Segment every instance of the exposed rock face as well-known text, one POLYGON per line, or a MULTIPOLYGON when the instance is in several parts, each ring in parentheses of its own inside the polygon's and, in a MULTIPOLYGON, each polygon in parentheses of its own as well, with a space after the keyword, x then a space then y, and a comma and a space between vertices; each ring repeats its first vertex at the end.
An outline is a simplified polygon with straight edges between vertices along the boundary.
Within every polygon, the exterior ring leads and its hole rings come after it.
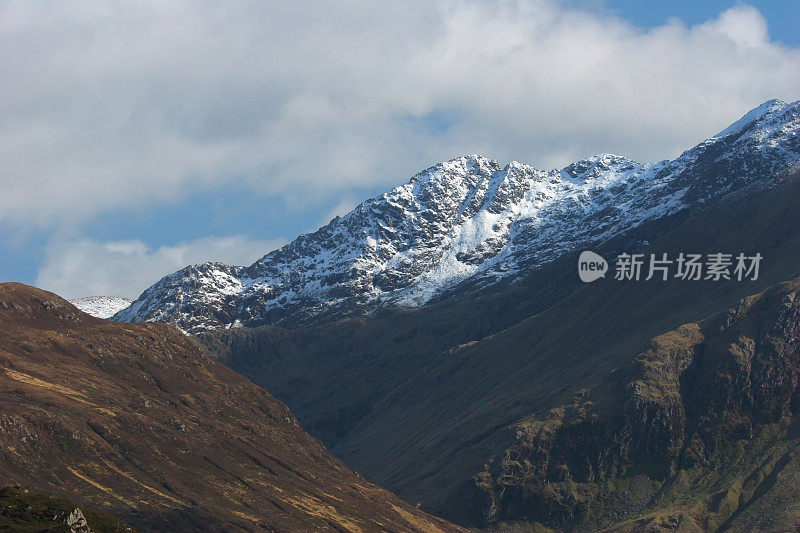
POLYGON ((516 162, 504 166, 480 156, 468 156, 441 163, 416 175, 411 181, 363 204, 312 234, 304 235, 246 268, 214 263, 191 266, 166 277, 145 291, 130 307, 114 315, 117 321, 168 321, 191 333, 237 326, 285 325, 292 326, 316 324, 348 316, 369 314, 381 306, 420 306, 453 290, 516 279, 578 247, 589 247, 626 233, 648 221, 699 209, 713 201, 770 185, 769 178, 800 157, 800 105, 769 101, 734 125, 671 161, 643 164, 609 154, 580 161, 560 170, 544 171, 516 162))
POLYGON ((71 533, 92 533, 85 517, 79 508, 75 508, 68 516, 65 523, 71 529, 71 533))
POLYGON ((90 533, 132 533, 134 529, 117 518, 106 513, 98 512, 87 508, 86 513, 75 507, 75 503, 68 500, 55 498, 47 494, 38 493, 18 487, 0 487, 0 531, 17 532, 90 533), (88 523, 92 524, 91 530, 88 523))
MULTIPOLYGON (((143 531, 464 531, 424 513, 386 491, 363 480, 302 429, 287 407, 251 382, 206 356, 200 345, 171 326, 160 324, 119 324, 93 318, 53 294, 19 284, 0 284, 0 478, 57 496, 73 498, 109 510, 143 531)), ((78 532, 87 526, 79 510, 58 519, 78 532)), ((103 531, 88 514, 92 531, 103 531)))
POLYGON ((570 404, 553 409, 548 417, 528 419, 515 425, 515 443, 493 458, 465 491, 476 501, 484 501, 477 518, 487 524, 522 518, 560 528, 592 530, 617 524, 619 530, 668 530, 692 524, 700 530, 787 530, 797 527, 799 501, 792 487, 800 476, 800 441, 797 434, 800 392, 800 279, 742 301, 736 308, 699 324, 688 324, 654 339, 620 375, 594 390, 581 391, 570 404), (625 526, 626 518, 637 520, 625 526))

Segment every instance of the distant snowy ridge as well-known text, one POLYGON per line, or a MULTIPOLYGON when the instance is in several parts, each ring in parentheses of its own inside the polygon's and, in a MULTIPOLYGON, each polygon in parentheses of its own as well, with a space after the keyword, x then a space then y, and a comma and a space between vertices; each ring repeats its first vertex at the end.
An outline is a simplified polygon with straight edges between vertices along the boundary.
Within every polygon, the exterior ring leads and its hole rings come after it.
POLYGON ((83 312, 98 318, 108 319, 121 310, 126 308, 132 303, 131 299, 118 297, 98 296, 92 296, 69 300, 73 305, 83 312))
POLYGON ((769 186, 770 180, 800 158, 800 102, 789 104, 773 99, 750 112, 736 123, 673 160, 643 164, 612 154, 590 157, 559 170, 544 171, 514 161, 504 166, 478 155, 465 156, 427 168, 405 184, 357 206, 353 211, 261 258, 248 268, 212 262, 188 267, 166 277, 145 291, 130 307, 114 315, 114 321, 168 321, 191 333, 212 329, 271 324, 295 326, 357 314, 367 314, 383 305, 418 306, 466 281, 480 286, 515 278, 576 249, 600 243, 646 223, 746 190, 769 186))

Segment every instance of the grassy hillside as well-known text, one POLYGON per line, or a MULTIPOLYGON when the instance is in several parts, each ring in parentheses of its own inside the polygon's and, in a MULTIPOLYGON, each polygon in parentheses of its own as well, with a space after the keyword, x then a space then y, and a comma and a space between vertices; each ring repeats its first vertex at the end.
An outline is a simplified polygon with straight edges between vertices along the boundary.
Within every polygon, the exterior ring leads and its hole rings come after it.
POLYGON ((143 531, 456 531, 461 529, 429 516, 386 491, 363 480, 302 429, 286 406, 241 376, 203 355, 200 345, 171 326, 159 324, 118 324, 90 317, 56 295, 20 284, 0 284, 0 461, 0 476, 4 482, 79 501, 90 507, 112 513, 143 531))
MULTIPOLYGON (((66 523, 69 516, 78 506, 73 502, 43 494, 31 492, 17 487, 5 487, 0 490, 0 531, 5 531, 21 533, 70 533, 71 529, 66 523)), ((109 533, 134 532, 133 528, 109 514, 85 509, 80 509, 92 531, 98 533, 109 533)))

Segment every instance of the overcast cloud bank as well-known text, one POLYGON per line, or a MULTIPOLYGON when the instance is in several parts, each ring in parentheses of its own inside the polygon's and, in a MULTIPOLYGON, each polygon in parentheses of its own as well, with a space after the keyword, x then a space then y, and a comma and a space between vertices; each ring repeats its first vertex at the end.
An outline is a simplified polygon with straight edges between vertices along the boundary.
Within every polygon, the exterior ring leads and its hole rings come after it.
MULTIPOLYGON (((691 28, 676 20, 647 32, 611 15, 578 11, 552 1, 451 0, 442 2, 228 2, 217 5, 175 0, 128 3, 11 0, 0 4, 0 66, 5 74, 0 89, 1 224, 8 228, 34 227, 47 231, 66 226, 76 230, 104 212, 169 201, 232 184, 293 203, 331 193, 346 197, 351 189, 368 185, 394 186, 429 164, 467 153, 479 153, 503 161, 518 160, 544 168, 556 168, 593 153, 614 152, 644 161, 672 157, 731 123, 747 110, 772 97, 796 101, 800 84, 800 50, 771 42, 765 20, 756 9, 743 4, 691 28)), ((123 263, 140 261, 141 282, 183 266, 162 260, 168 249, 127 254, 104 253, 115 243, 80 244, 80 240, 51 244, 38 279, 43 285, 76 296, 114 288, 117 277, 96 281, 104 260, 119 275, 123 263)), ((189 254, 190 260, 213 259, 189 254)))

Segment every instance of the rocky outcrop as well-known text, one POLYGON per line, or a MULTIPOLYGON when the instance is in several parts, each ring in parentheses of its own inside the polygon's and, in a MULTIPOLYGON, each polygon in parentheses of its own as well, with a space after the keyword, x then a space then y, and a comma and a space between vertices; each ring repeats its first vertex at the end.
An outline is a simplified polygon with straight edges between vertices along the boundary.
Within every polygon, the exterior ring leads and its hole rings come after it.
POLYGON ((495 456, 465 488, 465 497, 482 502, 474 517, 485 525, 520 519, 560 528, 593 530, 614 525, 623 530, 669 530, 690 522, 702 530, 713 530, 738 524, 752 530, 794 526, 794 511, 776 506, 774 490, 782 482, 769 476, 799 470, 800 446, 795 428, 800 407, 800 281, 792 281, 742 301, 735 308, 698 324, 689 324, 653 339, 628 368, 594 389, 581 391, 571 403, 551 410, 546 416, 529 418, 514 425, 514 444, 495 456), (748 509, 768 508, 770 513, 747 517, 748 509))
POLYGON ((70 529, 72 533, 92 533, 87 521, 82 512, 79 508, 75 508, 67 517, 65 523, 70 529))
POLYGON ((85 515, 72 501, 56 498, 48 494, 39 493, 18 487, 0 487, 0 531, 17 532, 39 532, 100 533, 132 533, 134 529, 115 517, 105 513, 87 509, 85 515))

